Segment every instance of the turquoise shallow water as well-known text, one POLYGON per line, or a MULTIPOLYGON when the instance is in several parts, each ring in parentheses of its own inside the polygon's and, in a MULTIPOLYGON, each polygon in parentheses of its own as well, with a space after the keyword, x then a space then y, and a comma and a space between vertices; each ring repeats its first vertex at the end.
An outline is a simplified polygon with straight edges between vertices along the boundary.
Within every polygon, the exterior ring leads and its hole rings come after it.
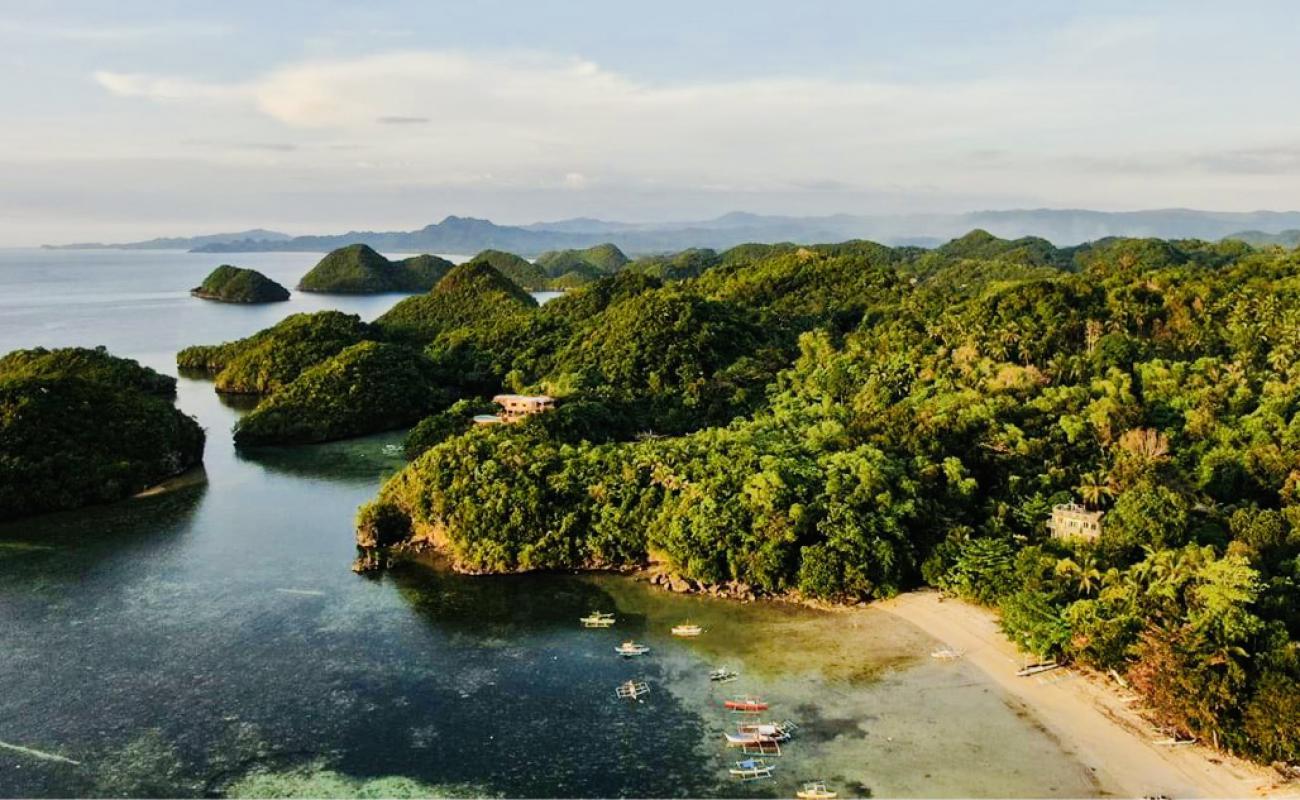
MULTIPOLYGON (((846 793, 889 795, 1081 795, 1095 792, 1086 772, 967 665, 933 663, 927 637, 882 613, 829 614, 791 607, 674 596, 616 576, 557 575, 469 578, 414 564, 377 577, 351 574, 353 512, 402 461, 385 448, 401 441, 400 433, 312 447, 236 453, 227 435, 240 410, 221 401, 204 381, 181 379, 179 404, 209 430, 205 482, 162 495, 0 525, 0 741, 79 762, 73 764, 0 747, 0 796, 479 794, 510 796, 788 796, 802 780, 825 777, 846 793), (778 764, 777 782, 740 785, 728 780, 721 733, 735 722, 719 705, 731 688, 763 694, 774 703, 773 716, 799 721, 802 732, 778 764), (642 704, 618 703, 612 689, 630 676, 647 680, 652 691, 642 704), (613 610, 620 620, 612 631, 584 631, 576 619, 594 608, 613 610), (652 646, 644 660, 622 661, 612 647, 629 635, 652 646), (718 663, 738 668, 743 678, 723 692, 704 677, 718 663), (709 629, 698 641, 674 640, 666 629, 687 617, 709 629)), ((170 373, 176 348, 246 335, 294 311, 336 306, 372 318, 398 298, 295 296, 291 303, 249 308, 205 303, 185 294, 216 263, 211 257, 174 253, 0 251, 0 353, 17 347, 102 344, 170 373)), ((316 259, 311 254, 260 254, 232 259, 291 285, 316 259)))

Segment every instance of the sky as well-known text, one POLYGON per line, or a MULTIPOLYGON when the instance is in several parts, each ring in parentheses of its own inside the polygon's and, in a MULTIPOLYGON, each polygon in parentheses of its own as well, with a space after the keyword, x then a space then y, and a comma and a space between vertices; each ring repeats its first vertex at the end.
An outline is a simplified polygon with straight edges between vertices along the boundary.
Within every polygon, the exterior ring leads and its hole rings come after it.
POLYGON ((454 214, 515 224, 580 216, 632 221, 699 220, 733 211, 798 215, 910 213, 1034 207, 1116 210, 1179 207, 1231 210, 1300 209, 1300 6, 1292 2, 939 2, 718 1, 350 2, 35 2, 4 0, 0 10, 0 245, 122 240, 267 227, 292 233, 412 229, 454 214))

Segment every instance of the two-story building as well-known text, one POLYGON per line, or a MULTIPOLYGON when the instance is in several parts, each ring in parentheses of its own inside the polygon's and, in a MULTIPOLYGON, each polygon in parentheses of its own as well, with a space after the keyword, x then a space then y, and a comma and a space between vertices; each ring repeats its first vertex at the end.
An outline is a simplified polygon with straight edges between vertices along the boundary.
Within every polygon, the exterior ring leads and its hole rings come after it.
POLYGON ((513 423, 530 416, 547 412, 555 408, 555 399, 545 395, 532 395, 502 394, 493 397, 493 402, 501 407, 501 411, 494 415, 479 415, 474 417, 474 423, 480 425, 506 423, 513 423))
POLYGON ((1047 525, 1052 537, 1059 539, 1078 538, 1096 540, 1102 533, 1102 520, 1103 512, 1093 511, 1074 503, 1055 505, 1047 525))

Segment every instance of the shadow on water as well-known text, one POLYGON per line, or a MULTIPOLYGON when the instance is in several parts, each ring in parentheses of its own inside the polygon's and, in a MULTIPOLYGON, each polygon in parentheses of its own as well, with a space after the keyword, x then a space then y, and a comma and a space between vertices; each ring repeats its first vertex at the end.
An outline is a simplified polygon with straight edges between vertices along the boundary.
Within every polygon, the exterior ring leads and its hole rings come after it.
POLYGON ((390 579, 397 585, 399 593, 421 617, 444 629, 476 631, 485 636, 560 629, 571 632, 579 626, 579 619, 595 611, 615 613, 618 620, 618 629, 624 637, 638 634, 646 628, 646 616, 620 607, 608 591, 578 575, 562 573, 529 573, 517 575, 472 576, 454 573, 437 557, 422 556, 420 561, 402 563, 389 571, 390 579))
POLYGON ((402 445, 405 435, 405 429, 338 441, 311 445, 257 447, 235 450, 236 461, 258 466, 272 473, 288 477, 341 482, 372 484, 400 470, 407 463, 402 454, 402 445))
POLYGON ((104 560, 129 560, 147 555, 149 550, 183 535, 208 491, 208 485, 201 466, 185 476, 183 484, 166 492, 130 498, 118 502, 0 522, 0 559, 7 581, 19 581, 25 578, 44 579, 68 573, 70 564, 83 568, 104 560), (57 561, 57 569, 49 569, 57 561))

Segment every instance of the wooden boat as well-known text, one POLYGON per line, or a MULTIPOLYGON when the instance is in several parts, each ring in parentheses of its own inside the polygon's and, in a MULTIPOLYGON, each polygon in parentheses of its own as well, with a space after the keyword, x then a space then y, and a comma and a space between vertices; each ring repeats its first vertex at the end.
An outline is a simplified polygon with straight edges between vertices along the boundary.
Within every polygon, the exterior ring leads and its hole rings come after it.
POLYGON ((790 738, 797 726, 791 722, 787 721, 780 723, 760 723, 742 724, 738 726, 739 733, 743 735, 755 735, 780 740, 785 740, 790 738))
POLYGON ((697 625, 689 623, 685 623, 673 627, 671 630, 672 635, 680 637, 689 638, 697 637, 703 633, 703 628, 697 625))
POLYGON ((749 697, 739 697, 724 701, 724 708, 734 712, 745 713, 758 713, 769 709, 769 704, 765 702, 749 697))
POLYGON ((807 783, 796 793, 796 797, 800 800, 833 800, 838 797, 837 792, 828 789, 824 781, 815 781, 807 783))
POLYGON ((747 755, 774 756, 778 757, 783 755, 780 742, 776 741, 757 741, 749 743, 745 743, 741 745, 741 752, 747 755))
POLYGON ((648 646, 630 641, 625 641, 614 648, 615 652, 624 657, 628 658, 646 654, 650 649, 648 646))
POLYGON ((625 699, 638 700, 649 693, 649 686, 643 681, 634 681, 630 680, 616 687, 616 697, 620 699, 625 699))
POLYGON ((724 738, 729 747, 744 747, 754 745, 785 742, 791 738, 791 733, 775 725, 764 725, 762 730, 742 730, 736 733, 724 733, 724 738))
POLYGON ((580 618, 580 621, 584 627, 593 628, 607 628, 613 625, 615 621, 615 617, 612 613, 604 612, 594 612, 588 616, 580 618))
POLYGON ((735 762, 735 766, 729 769, 729 773, 734 777, 747 781, 768 778, 772 777, 773 768, 764 759, 751 759, 735 762))
POLYGON ((737 673, 725 667, 712 670, 709 675, 709 681, 717 683, 727 683, 735 680, 739 677, 737 673))

